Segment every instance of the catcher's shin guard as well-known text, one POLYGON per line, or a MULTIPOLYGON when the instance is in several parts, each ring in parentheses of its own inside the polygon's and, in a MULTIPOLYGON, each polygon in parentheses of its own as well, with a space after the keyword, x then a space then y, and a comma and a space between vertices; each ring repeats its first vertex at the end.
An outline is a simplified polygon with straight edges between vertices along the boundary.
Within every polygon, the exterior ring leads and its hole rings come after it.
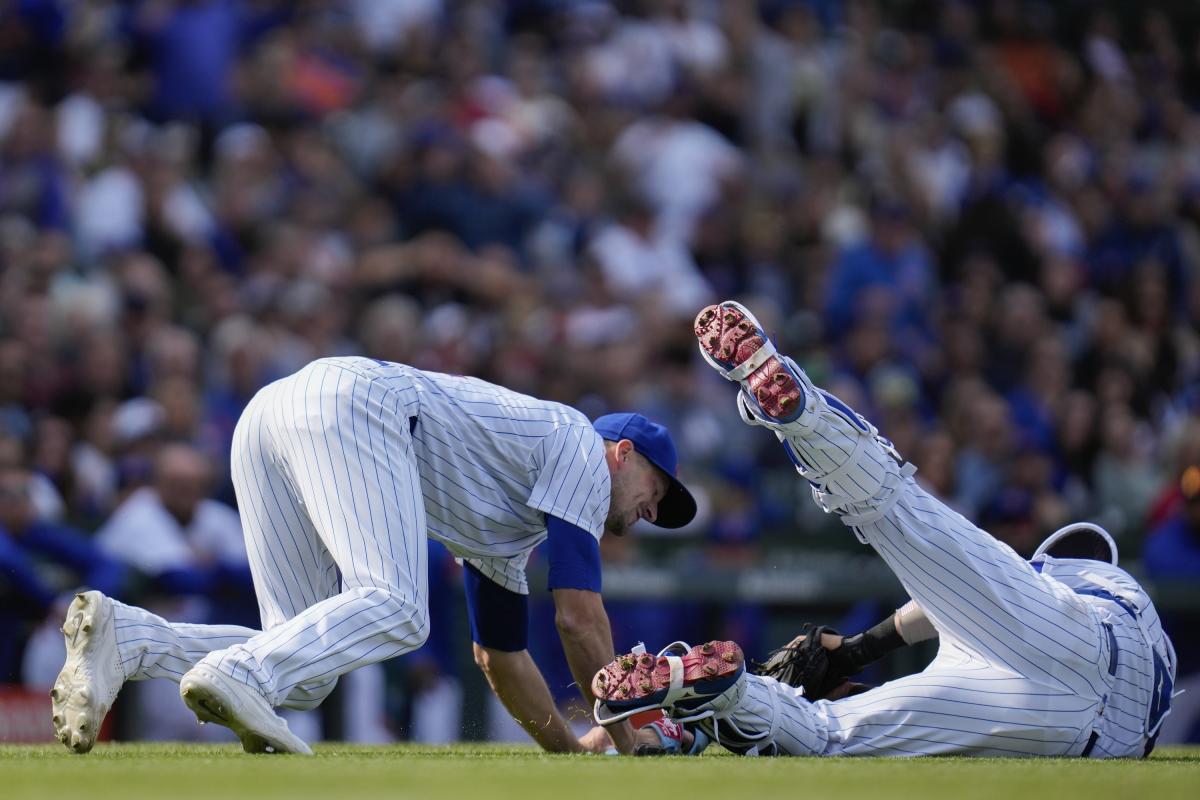
POLYGON ((592 690, 596 699, 594 714, 597 724, 609 725, 648 710, 663 708, 678 722, 688 722, 721 713, 736 704, 744 691, 745 668, 743 652, 735 642, 713 642, 691 648, 683 643, 675 643, 654 656, 647 653, 631 653, 620 656, 597 672, 592 681, 592 690))
POLYGON ((816 502, 827 512, 838 513, 849 526, 864 525, 883 516, 899 496, 899 484, 916 471, 914 466, 902 463, 892 443, 880 436, 877 429, 835 396, 816 387, 794 361, 778 353, 753 315, 737 302, 727 301, 701 310, 694 325, 703 357, 724 377, 741 385, 737 400, 740 415, 748 424, 766 426, 780 439, 801 476, 810 482, 816 502))
POLYGON ((713 717, 699 721, 696 725, 695 732, 697 736, 703 735, 733 753, 746 756, 774 756, 783 754, 773 739, 775 732, 771 730, 750 732, 738 727, 732 720, 713 717))

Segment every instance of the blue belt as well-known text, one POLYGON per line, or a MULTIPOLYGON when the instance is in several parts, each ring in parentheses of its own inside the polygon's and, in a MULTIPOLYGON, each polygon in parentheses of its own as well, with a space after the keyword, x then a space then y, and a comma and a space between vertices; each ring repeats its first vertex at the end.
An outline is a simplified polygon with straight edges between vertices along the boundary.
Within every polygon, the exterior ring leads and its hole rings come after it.
POLYGON ((1096 588, 1080 588, 1074 590, 1076 594, 1094 596, 1109 600, 1117 604, 1136 621, 1138 614, 1137 609, 1127 600, 1104 589, 1096 588))

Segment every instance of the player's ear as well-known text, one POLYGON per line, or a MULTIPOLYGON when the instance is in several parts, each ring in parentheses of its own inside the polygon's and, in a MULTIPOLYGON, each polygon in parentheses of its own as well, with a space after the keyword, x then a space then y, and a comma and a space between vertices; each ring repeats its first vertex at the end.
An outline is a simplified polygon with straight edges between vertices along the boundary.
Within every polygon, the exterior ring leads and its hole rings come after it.
POLYGON ((610 441, 606 442, 605 455, 610 470, 615 470, 620 469, 627 465, 635 451, 632 441, 625 439, 614 442, 610 441))

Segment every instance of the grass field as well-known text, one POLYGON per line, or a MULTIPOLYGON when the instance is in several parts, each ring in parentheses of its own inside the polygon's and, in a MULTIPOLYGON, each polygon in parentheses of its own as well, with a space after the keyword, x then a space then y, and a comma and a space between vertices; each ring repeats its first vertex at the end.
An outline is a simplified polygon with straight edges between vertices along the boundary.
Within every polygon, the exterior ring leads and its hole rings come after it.
POLYGON ((245 755, 235 745, 100 745, 88 756, 74 756, 58 746, 0 746, 0 799, 42 798, 88 800, 151 798, 166 800, 246 798, 516 798, 570 800, 633 798, 656 800, 677 797, 738 800, 894 798, 948 799, 1001 798, 1005 800, 1135 798, 1200 798, 1200 748, 1163 748, 1148 761, 1016 760, 945 758, 919 760, 740 758, 713 753, 698 759, 670 758, 647 759, 545 755, 530 748, 464 745, 451 748, 318 745, 315 758, 245 755))

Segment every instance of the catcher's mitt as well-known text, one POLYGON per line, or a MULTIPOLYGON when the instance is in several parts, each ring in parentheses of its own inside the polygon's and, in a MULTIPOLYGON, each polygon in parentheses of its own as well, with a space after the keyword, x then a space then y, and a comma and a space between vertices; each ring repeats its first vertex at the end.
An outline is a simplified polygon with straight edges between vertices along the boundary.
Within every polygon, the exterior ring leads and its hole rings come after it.
POLYGON ((821 634, 826 633, 841 635, 830 627, 805 624, 801 634, 786 645, 773 651, 766 662, 754 666, 754 674, 774 678, 783 683, 803 689, 805 697, 811 700, 826 699, 837 699, 866 691, 869 685, 848 681, 850 676, 859 672, 864 665, 859 665, 845 646, 831 651, 821 645, 821 634))

